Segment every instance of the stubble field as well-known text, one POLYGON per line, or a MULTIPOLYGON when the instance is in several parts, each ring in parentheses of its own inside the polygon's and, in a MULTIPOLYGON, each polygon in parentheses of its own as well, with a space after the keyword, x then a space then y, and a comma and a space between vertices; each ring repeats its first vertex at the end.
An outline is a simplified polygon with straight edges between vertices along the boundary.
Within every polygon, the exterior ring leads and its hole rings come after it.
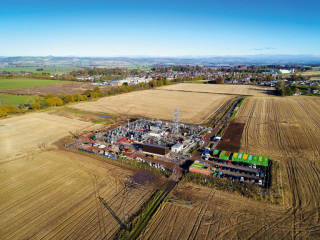
POLYGON ((55 150, 51 150, 35 154, 31 154, 26 157, 17 158, 9 162, 1 162, 0 169, 1 173, 0 178, 0 233, 1 239, 92 239, 110 239, 120 227, 120 225, 105 206, 100 202, 99 197, 103 198, 120 220, 124 222, 126 215, 135 213, 154 191, 155 187, 151 182, 143 185, 132 182, 131 178, 135 173, 129 170, 103 162, 98 161, 89 157, 73 153, 55 150))
POLYGON ((248 199, 235 195, 187 183, 180 183, 171 196, 172 200, 168 200, 156 214, 142 235, 140 239, 153 239, 158 236, 162 239, 319 239, 320 233, 320 224, 319 220, 320 212, 320 118, 320 99, 315 97, 248 97, 234 121, 245 124, 240 151, 255 154, 268 156, 272 159, 280 162, 284 189, 278 189, 285 193, 282 205, 273 205, 248 199))
POLYGON ((151 118, 157 118, 165 120, 172 120, 172 113, 177 106, 181 111, 181 122, 199 124, 204 122, 211 116, 224 104, 236 96, 227 95, 204 93, 195 93, 176 91, 169 91, 160 89, 158 90, 148 90, 135 92, 109 97, 102 98, 96 101, 76 104, 70 107, 84 111, 88 111, 104 113, 113 113, 121 115, 138 116, 143 116, 151 118))
POLYGON ((266 96, 274 94, 274 88, 272 87, 257 86, 251 85, 239 85, 217 84, 197 84, 187 83, 183 83, 181 84, 177 84, 163 87, 162 89, 176 91, 199 92, 223 94, 244 95, 262 96, 266 96))
POLYGON ((99 159, 91 157, 83 153, 66 151, 51 144, 65 136, 70 135, 69 131, 97 129, 101 125, 93 123, 47 113, 33 113, 0 120, 0 174, 0 233, 1 239, 64 239, 68 238, 75 239, 111 239, 121 226, 114 216, 116 216, 123 222, 138 210, 141 206, 163 182, 161 178, 145 172, 116 164, 105 159, 99 159), (108 205, 112 212, 100 201, 99 197, 103 198, 108 205), (145 178, 142 182, 140 174, 145 178))
POLYGON ((90 129, 91 128, 98 128, 100 126, 92 123, 55 115, 52 115, 45 112, 40 113, 32 113, 0 120, 0 152, 3 157, 7 155, 12 156, 23 154, 36 150, 40 147, 45 147, 65 136, 70 134, 69 131, 74 132, 77 130, 81 131, 90 129))

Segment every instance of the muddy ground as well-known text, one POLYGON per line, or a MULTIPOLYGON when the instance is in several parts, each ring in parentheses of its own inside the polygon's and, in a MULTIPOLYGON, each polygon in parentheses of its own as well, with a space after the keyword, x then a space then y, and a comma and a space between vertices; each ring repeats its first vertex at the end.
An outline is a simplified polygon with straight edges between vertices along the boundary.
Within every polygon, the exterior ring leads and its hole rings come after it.
POLYGON ((232 122, 231 122, 225 132, 222 139, 218 144, 216 148, 220 150, 225 150, 233 152, 239 152, 241 144, 241 139, 243 131, 245 125, 244 123, 232 122))

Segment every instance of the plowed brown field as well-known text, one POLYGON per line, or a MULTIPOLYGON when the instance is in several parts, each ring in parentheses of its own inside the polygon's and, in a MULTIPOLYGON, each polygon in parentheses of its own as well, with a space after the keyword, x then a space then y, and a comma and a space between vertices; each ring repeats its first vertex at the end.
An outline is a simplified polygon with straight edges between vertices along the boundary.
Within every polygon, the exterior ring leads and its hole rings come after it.
POLYGON ((245 102, 234 121, 245 123, 240 151, 266 156, 279 161, 283 173, 282 177, 286 194, 282 206, 268 204, 211 189, 184 183, 180 184, 170 197, 176 201, 167 201, 156 214, 142 235, 141 239, 271 239, 320 239, 320 233, 320 117, 320 99, 315 97, 249 97, 245 102))

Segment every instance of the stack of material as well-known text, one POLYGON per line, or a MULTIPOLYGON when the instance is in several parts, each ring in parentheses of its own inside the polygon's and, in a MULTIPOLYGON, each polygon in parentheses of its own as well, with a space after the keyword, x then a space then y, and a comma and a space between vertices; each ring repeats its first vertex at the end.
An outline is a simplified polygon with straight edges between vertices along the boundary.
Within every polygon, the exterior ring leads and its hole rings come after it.
POLYGON ((189 171, 191 172, 198 173, 206 175, 211 175, 211 173, 209 169, 205 168, 205 163, 201 161, 196 161, 190 166, 189 171))

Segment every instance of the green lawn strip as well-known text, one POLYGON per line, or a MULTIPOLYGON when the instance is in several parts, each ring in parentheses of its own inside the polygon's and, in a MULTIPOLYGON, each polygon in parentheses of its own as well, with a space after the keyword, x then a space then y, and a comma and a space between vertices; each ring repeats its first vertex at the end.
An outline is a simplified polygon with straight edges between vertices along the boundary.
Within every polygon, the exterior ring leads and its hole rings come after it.
POLYGON ((36 79, 0 79, 0 89, 15 89, 32 87, 43 86, 51 85, 56 84, 70 83, 70 81, 49 80, 36 79))
POLYGON ((8 105, 12 105, 16 106, 20 104, 26 104, 34 102, 37 97, 36 96, 22 95, 16 95, 4 94, 0 93, 0 98, 2 107, 3 106, 8 105))

